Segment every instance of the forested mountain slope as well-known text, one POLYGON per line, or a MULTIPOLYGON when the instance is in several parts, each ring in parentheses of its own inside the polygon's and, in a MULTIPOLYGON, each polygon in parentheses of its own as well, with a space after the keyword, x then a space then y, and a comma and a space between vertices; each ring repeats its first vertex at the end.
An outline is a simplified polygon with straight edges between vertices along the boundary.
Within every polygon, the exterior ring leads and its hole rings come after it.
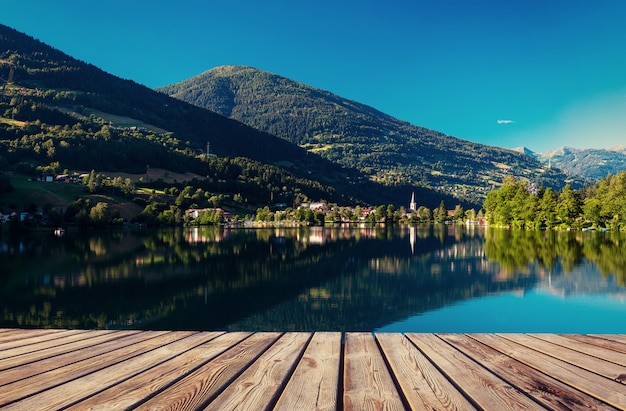
POLYGON ((215 68, 184 81, 158 89, 169 95, 196 105, 207 108, 283 138, 325 158, 360 170, 375 180, 387 184, 404 183, 437 189, 441 192, 453 193, 457 198, 480 202, 486 191, 500 183, 505 175, 510 174, 528 179, 537 186, 545 185, 559 189, 565 184, 566 176, 558 170, 547 168, 538 161, 513 151, 466 141, 396 119, 370 107, 271 73, 245 66, 226 66, 215 68))
POLYGON ((202 176, 211 176, 213 190, 248 190, 248 197, 261 202, 292 200, 297 196, 343 203, 396 204, 407 202, 412 191, 416 191, 421 203, 433 207, 448 196, 435 195, 429 190, 403 185, 389 187, 369 181, 358 171, 338 165, 285 140, 210 111, 170 97, 129 80, 124 80, 104 72, 94 66, 75 59, 31 37, 0 24, 0 162, 3 170, 11 168, 26 171, 45 166, 49 171, 78 170, 114 170, 133 173, 143 173, 151 166, 179 172, 192 172, 202 176), (211 159, 207 162, 206 147, 210 149, 211 159))

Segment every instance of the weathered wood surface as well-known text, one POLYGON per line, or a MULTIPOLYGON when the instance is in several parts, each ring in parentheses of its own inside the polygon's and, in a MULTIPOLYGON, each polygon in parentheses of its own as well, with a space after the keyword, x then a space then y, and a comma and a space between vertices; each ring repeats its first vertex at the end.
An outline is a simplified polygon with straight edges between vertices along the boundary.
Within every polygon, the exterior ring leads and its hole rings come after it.
POLYGON ((490 410, 527 409, 584 410, 626 409, 626 338, 622 335, 490 334, 345 333, 331 332, 305 333, 245 332, 37 330, 0 329, 0 409, 72 409, 171 409, 392 410, 410 409, 457 410, 485 409, 490 410))

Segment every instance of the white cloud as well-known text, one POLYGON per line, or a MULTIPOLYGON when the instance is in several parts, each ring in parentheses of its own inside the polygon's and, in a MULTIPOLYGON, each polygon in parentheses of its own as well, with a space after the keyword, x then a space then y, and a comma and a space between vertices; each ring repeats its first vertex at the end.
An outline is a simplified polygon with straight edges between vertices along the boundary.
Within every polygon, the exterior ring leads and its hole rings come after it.
POLYGON ((515 122, 515 121, 508 119, 498 119, 497 122, 497 124, 514 124, 515 122))

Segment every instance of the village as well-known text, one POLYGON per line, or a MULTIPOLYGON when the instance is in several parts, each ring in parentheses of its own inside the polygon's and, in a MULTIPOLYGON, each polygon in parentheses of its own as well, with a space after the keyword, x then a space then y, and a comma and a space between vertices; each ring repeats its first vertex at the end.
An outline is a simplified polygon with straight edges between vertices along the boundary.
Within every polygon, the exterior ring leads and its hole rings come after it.
MULTIPOLYGON (((484 224, 482 210, 464 210, 460 204, 449 210, 443 201, 438 208, 430 209, 416 203, 414 193, 404 206, 397 207, 393 205, 363 206, 342 206, 324 201, 306 201, 290 206, 284 202, 279 202, 258 208, 254 214, 245 211, 224 200, 217 202, 208 202, 210 206, 197 206, 207 201, 192 195, 190 190, 178 192, 172 188, 171 195, 177 193, 179 197, 189 197, 188 202, 177 201, 179 219, 164 221, 161 225, 196 225, 265 226, 294 224, 299 225, 320 225, 342 223, 382 223, 413 224, 429 222, 462 222, 470 224, 484 224)), ((72 225, 71 221, 61 221, 55 213, 56 218, 49 218, 50 208, 43 204, 26 204, 21 210, 16 207, 11 210, 0 208, 0 224, 7 224, 13 221, 36 227, 50 227, 54 228, 58 225, 72 225)), ((92 173, 41 174, 30 182, 42 184, 65 184, 84 185, 86 191, 94 191, 92 173)), ((132 201, 138 201, 136 195, 150 191, 154 196, 155 190, 137 189, 132 182, 124 181, 119 177, 113 178, 99 174, 96 185, 119 189, 118 185, 126 185, 127 194, 135 195, 132 201)), ((134 219, 118 219, 118 223, 138 223, 142 225, 154 225, 154 221, 145 221, 140 218, 134 219)))

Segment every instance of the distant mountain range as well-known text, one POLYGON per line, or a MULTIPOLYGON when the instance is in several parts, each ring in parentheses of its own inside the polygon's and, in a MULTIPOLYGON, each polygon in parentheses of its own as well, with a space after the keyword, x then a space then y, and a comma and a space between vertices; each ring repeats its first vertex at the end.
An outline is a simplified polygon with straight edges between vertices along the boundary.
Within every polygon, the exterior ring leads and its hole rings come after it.
POLYGON ((626 146, 620 146, 603 149, 580 149, 568 147, 563 147, 542 153, 536 153, 524 147, 514 149, 540 161, 545 165, 558 168, 572 176, 577 176, 587 180, 596 181, 608 175, 614 175, 622 171, 626 170, 626 146))

